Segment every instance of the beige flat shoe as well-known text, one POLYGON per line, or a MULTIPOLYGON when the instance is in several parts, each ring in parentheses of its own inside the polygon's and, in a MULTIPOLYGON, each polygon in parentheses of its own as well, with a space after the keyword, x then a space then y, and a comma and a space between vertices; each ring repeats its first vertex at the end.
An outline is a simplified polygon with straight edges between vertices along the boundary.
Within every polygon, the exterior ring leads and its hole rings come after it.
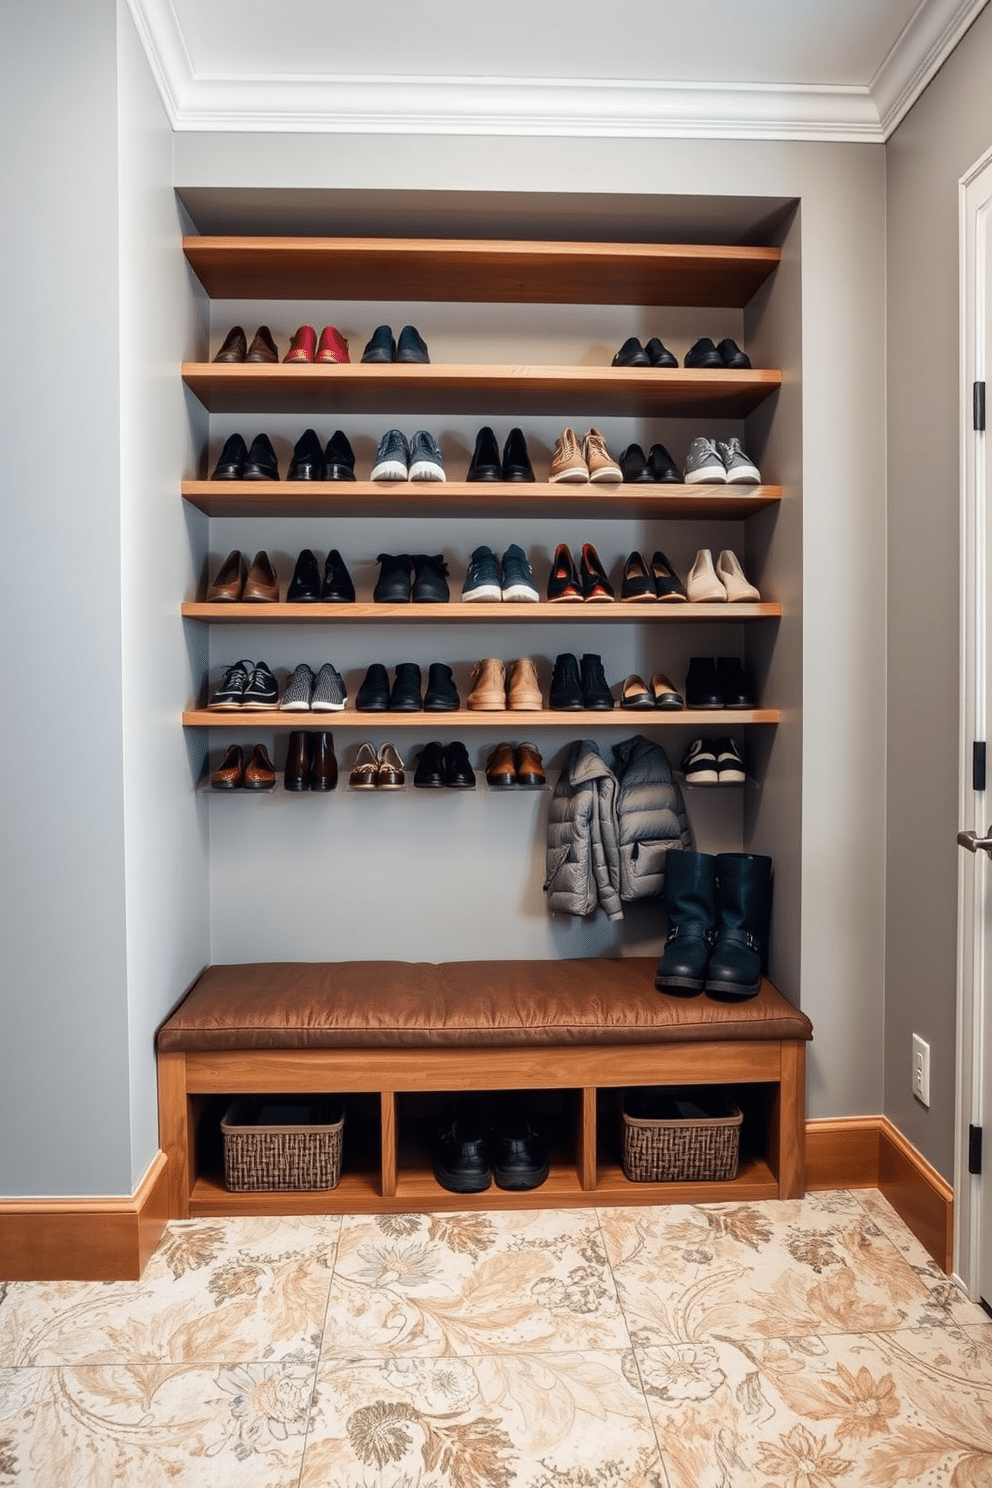
POLYGON ((700 602, 727 601, 728 595, 725 586, 715 570, 711 550, 703 549, 697 552, 696 558, 686 580, 686 588, 689 602, 700 602))
POLYGON ((728 600, 732 602, 760 602, 760 591, 747 580, 740 563, 732 550, 722 550, 717 559, 716 572, 725 587, 728 600))

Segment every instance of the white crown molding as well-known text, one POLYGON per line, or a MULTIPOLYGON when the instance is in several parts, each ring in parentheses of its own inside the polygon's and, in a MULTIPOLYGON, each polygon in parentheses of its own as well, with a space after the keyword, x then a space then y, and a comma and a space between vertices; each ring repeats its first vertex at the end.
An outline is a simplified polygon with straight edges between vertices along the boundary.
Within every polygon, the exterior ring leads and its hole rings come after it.
POLYGON ((177 131, 552 136, 656 138, 737 138, 881 143, 898 123, 987 0, 924 0, 870 86, 706 85, 651 81, 479 77, 315 76, 210 76, 194 71, 171 0, 126 0, 173 128, 177 131), (884 115, 876 97, 885 99, 884 115))

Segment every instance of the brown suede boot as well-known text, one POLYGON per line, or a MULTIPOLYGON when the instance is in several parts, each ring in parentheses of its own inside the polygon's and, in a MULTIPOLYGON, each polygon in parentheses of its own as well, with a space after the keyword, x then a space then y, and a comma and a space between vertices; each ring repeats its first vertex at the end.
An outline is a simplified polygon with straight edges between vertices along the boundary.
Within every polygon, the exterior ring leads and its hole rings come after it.
POLYGON ((511 661, 507 691, 508 706, 511 710, 532 711, 541 711, 544 705, 535 662, 530 657, 511 661))
POLYGON ((467 699, 468 709, 488 711, 503 711, 506 707, 506 670, 503 662, 497 659, 487 658, 477 662, 472 671, 474 686, 467 699))

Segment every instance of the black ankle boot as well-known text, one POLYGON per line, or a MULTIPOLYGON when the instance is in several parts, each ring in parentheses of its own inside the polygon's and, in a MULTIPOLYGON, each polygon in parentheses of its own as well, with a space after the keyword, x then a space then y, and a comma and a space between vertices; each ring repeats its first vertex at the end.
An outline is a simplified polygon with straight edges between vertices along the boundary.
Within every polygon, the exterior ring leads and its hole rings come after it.
POLYGON ((655 984, 658 989, 680 994, 701 992, 706 982, 711 937, 716 921, 716 857, 707 854, 671 849, 665 854, 664 875, 664 896, 668 927, 668 939, 656 971, 655 984))
POLYGON ((716 857, 717 901, 717 932, 705 983, 706 993, 721 998, 748 998, 756 996, 760 990, 763 955, 767 939, 771 900, 771 857, 758 855, 727 853, 716 857))

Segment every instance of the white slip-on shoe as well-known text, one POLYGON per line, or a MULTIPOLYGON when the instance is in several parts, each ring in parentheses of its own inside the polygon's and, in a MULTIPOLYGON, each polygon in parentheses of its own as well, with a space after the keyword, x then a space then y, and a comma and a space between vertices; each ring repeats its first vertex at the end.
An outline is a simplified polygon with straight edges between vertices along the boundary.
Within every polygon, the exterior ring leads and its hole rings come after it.
POLYGON ((716 563, 716 574, 725 587, 728 601, 735 602, 760 602, 760 591, 747 580, 740 563, 733 550, 721 550, 716 563))
POLYGON ((715 570, 711 550, 702 549, 697 552, 696 558, 686 580, 686 590, 690 602, 726 601, 728 597, 726 588, 715 570))

